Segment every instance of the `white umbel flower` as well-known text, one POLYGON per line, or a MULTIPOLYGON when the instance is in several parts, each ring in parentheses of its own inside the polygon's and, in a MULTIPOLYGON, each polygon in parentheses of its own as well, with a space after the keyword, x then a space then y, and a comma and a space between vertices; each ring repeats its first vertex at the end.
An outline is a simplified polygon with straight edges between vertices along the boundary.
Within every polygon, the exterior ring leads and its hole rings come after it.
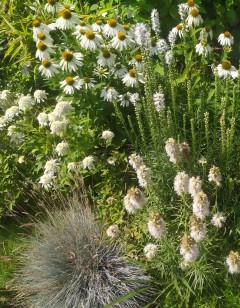
POLYGON ((129 163, 133 168, 135 170, 139 169, 142 164, 143 166, 143 160, 140 156, 135 153, 131 154, 128 158, 129 159, 129 163))
POLYGON ((209 183, 210 182, 214 182, 217 186, 221 186, 222 177, 220 171, 219 167, 217 167, 213 165, 210 170, 208 176, 209 183))
POLYGON ((47 126, 48 124, 48 114, 44 112, 41 112, 37 117, 38 122, 40 126, 47 126))
POLYGON ((150 243, 148 244, 144 247, 144 251, 146 258, 150 260, 151 259, 155 257, 157 253, 157 245, 150 243))
POLYGON ((48 121, 51 123, 55 121, 60 121, 64 120, 64 117, 59 115, 55 113, 55 111, 51 112, 48 114, 48 121))
POLYGON ((82 66, 83 65, 82 60, 83 62, 83 57, 82 53, 78 52, 72 52, 68 50, 67 50, 62 53, 62 59, 60 62, 60 66, 64 72, 65 71, 73 72, 77 71, 78 67, 82 66))
POLYGON ((97 33, 95 33, 91 30, 87 30, 84 35, 81 36, 80 40, 80 44, 83 49, 88 50, 94 51, 98 48, 103 44, 103 40, 102 36, 97 33))
POLYGON ((185 171, 181 171, 183 172, 178 172, 174 180, 174 191, 180 196, 189 192, 189 177, 186 173, 185 171))
POLYGON ((191 177, 189 181, 189 192, 192 197, 194 197, 198 192, 202 191, 202 182, 199 176, 195 177, 191 177))
POLYGON ((117 35, 118 32, 123 31, 123 26, 118 23, 117 22, 116 20, 112 18, 113 19, 109 19, 105 25, 103 27, 103 34, 109 37, 113 37, 117 35))
POLYGON ((57 28, 58 28, 62 30, 66 30, 74 28, 74 26, 80 22, 80 20, 77 15, 77 14, 68 9, 65 8, 59 12, 58 15, 59 18, 57 19, 55 23, 57 28))
POLYGON ((106 101, 109 102, 116 101, 118 97, 118 93, 116 89, 112 87, 104 87, 102 91, 100 96, 106 101))
POLYGON ((85 157, 82 161, 83 167, 84 169, 88 169, 90 170, 94 168, 94 160, 93 156, 89 156, 85 157))
POLYGON ((134 213, 143 206, 146 202, 147 201, 143 193, 137 188, 133 188, 129 189, 127 194, 124 198, 124 204, 127 211, 127 212, 132 213, 134 213))
POLYGON ((44 169, 44 173, 50 173, 54 174, 56 171, 59 165, 57 161, 57 159, 51 159, 45 163, 44 169))
POLYGON ((82 86, 81 84, 78 76, 72 77, 68 76, 64 81, 60 81, 61 86, 59 87, 63 88, 64 93, 72 95, 74 94, 75 89, 79 90, 82 86))
POLYGON ((19 108, 19 110, 26 111, 24 110, 31 109, 34 105, 34 101, 30 95, 29 94, 26 96, 21 96, 18 102, 19 108))
POLYGON ((48 189, 52 187, 53 185, 53 181, 55 177, 52 173, 45 173, 47 174, 43 174, 40 178, 39 183, 42 184, 42 185, 44 189, 48 189))
POLYGON ((55 149, 59 156, 63 156, 67 155, 69 151, 69 147, 68 143, 63 141, 64 142, 62 142, 58 144, 57 145, 55 149))
POLYGON ((185 262, 188 263, 194 262, 198 257, 199 253, 199 250, 197 245, 193 239, 193 238, 186 234, 182 237, 180 249, 180 254, 182 255, 185 262))
POLYGON ((57 12, 58 12, 64 8, 62 5, 55 0, 47 0, 47 2, 44 8, 48 13, 55 14, 57 12))
POLYGON ((164 233, 166 228, 166 224, 164 220, 161 218, 160 214, 156 213, 151 213, 151 214, 148 221, 148 229, 150 234, 156 239, 161 237, 164 233))
POLYGON ((144 83, 144 79, 142 74, 141 73, 137 73, 135 69, 130 69, 128 73, 127 73, 122 77, 122 81, 125 85, 129 87, 133 87, 137 85, 137 82, 144 83))
POLYGON ((238 70, 233 66, 232 66, 231 62, 227 60, 223 60, 222 63, 217 66, 217 72, 219 77, 224 79, 228 77, 232 77, 234 79, 239 77, 238 70))
POLYGON ((33 95, 36 102, 39 103, 43 102, 47 99, 47 95, 48 95, 45 90, 36 90, 33 95))
POLYGON ((196 193, 193 199, 193 212, 197 217, 201 219, 205 219, 205 217, 209 215, 209 201, 206 194, 202 191, 201 191, 197 193, 196 193))
POLYGON ((159 34, 161 30, 160 29, 160 23, 158 11, 155 9, 153 9, 151 13, 151 20, 152 28, 155 33, 159 34))
POLYGON ((198 217, 194 215, 192 215, 190 219, 190 236, 197 242, 198 242, 204 239, 206 235, 206 226, 202 220, 198 217))
POLYGON ((157 92, 153 94, 153 101, 155 108, 158 113, 162 111, 165 107, 165 98, 163 93, 157 92))
POLYGON ((37 44, 36 58, 39 58, 39 60, 50 59, 50 54, 54 54, 56 52, 50 47, 52 46, 48 45, 45 43, 41 41, 37 44))
POLYGON ((203 22, 203 20, 200 14, 199 15, 199 11, 196 7, 194 8, 190 11, 188 16, 186 20, 188 24, 188 26, 196 27, 200 26, 203 22))
POLYGON ((220 34, 218 38, 218 43, 219 41, 220 45, 226 47, 224 46, 229 46, 229 47, 233 45, 234 41, 234 39, 230 32, 228 31, 223 32, 225 33, 220 34))
POLYGON ((224 227, 223 226, 226 221, 226 217, 222 214, 224 213, 218 212, 215 214, 214 214, 211 220, 211 224, 218 228, 224 227))
POLYGON ((231 274, 235 274, 240 272, 240 255, 238 251, 230 251, 230 252, 226 260, 227 266, 228 264, 228 269, 231 274))
POLYGON ((110 237, 115 238, 119 236, 120 235, 120 231, 117 225, 116 224, 112 224, 114 225, 109 226, 107 230, 106 231, 107 236, 110 237))
POLYGON ((115 65, 115 61, 116 55, 111 53, 109 49, 108 48, 104 48, 100 53, 97 58, 97 64, 104 67, 105 66, 109 67, 109 68, 114 66, 115 65))
POLYGON ((39 68, 39 70, 42 76, 45 76, 47 78, 53 77, 54 75, 58 74, 59 70, 58 72, 59 65, 57 64, 55 64, 48 59, 44 59, 43 58, 42 63, 39 68))
POLYGON ((102 137, 101 138, 107 141, 111 141, 114 136, 114 133, 109 130, 106 130, 102 132, 102 137))

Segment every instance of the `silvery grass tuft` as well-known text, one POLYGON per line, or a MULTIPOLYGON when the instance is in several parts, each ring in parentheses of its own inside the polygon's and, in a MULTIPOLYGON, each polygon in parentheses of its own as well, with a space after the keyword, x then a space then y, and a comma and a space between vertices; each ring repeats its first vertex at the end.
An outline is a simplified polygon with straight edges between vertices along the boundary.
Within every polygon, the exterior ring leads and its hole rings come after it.
POLYGON ((148 282, 148 278, 139 267, 130 263, 123 258, 123 252, 119 244, 111 242, 103 235, 102 228, 99 224, 95 222, 94 217, 90 209, 82 204, 76 196, 68 201, 64 210, 53 213, 48 212, 48 220, 44 222, 40 222, 36 223, 37 236, 31 237, 28 247, 25 252, 21 257, 19 271, 14 282, 13 289, 17 292, 16 301, 21 307, 50 308, 81 308, 103 307, 118 298, 131 292, 136 290, 137 295, 126 300, 122 303, 116 304, 115 307, 143 307, 143 304, 147 297, 143 294, 138 294, 144 288, 144 283, 148 282))

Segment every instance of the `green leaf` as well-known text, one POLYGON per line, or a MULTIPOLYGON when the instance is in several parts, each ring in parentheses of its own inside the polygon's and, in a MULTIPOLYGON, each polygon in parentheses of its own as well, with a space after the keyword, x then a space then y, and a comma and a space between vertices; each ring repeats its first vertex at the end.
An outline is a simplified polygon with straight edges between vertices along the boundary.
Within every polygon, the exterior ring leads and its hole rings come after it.
POLYGON ((99 8, 98 4, 93 4, 90 8, 89 10, 92 11, 94 11, 98 9, 99 8))

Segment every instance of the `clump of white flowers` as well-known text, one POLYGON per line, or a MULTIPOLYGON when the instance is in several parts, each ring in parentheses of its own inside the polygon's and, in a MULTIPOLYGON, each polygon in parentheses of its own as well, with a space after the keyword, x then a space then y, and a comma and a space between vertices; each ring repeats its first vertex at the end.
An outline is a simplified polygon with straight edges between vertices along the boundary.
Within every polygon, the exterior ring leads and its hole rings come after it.
POLYGON ((208 179, 210 182, 214 182, 217 186, 221 186, 222 177, 221 174, 219 167, 217 167, 213 165, 210 170, 208 175, 208 179))
POLYGON ((183 258, 187 265, 188 264, 195 261, 198 257, 199 253, 199 250, 197 245, 192 237, 186 234, 182 237, 180 248, 180 253, 183 257, 183 258))
POLYGON ((137 170, 142 164, 143 166, 143 160, 140 156, 135 153, 131 154, 128 158, 129 160, 129 164, 134 168, 132 169, 137 170))
POLYGON ((163 93, 157 92, 153 94, 153 101, 155 108, 157 112, 161 112, 165 107, 165 98, 163 93))
POLYGON ((130 213, 134 213, 144 205, 147 201, 144 195, 141 191, 140 189, 132 187, 133 188, 129 189, 127 194, 124 198, 124 203, 126 210, 130 213))
POLYGON ((67 165, 67 169, 70 173, 70 171, 77 172, 78 168, 77 163, 75 162, 69 162, 67 165))
POLYGON ((163 234, 164 233, 166 228, 166 224, 164 220, 161 217, 159 213, 151 213, 148 222, 148 229, 150 234, 155 238, 160 238, 163 234))
POLYGON ((199 176, 195 177, 191 177, 189 180, 189 193, 193 198, 198 192, 202 191, 202 182, 199 176))
POLYGON ((210 212, 209 209, 209 203, 210 205, 207 195, 202 191, 196 193, 193 199, 193 212, 198 218, 203 219, 208 216, 210 212))
POLYGON ((45 90, 36 90, 33 95, 36 102, 39 103, 43 102, 47 99, 47 95, 48 95, 45 90))
POLYGON ((50 189, 53 185, 53 181, 55 178, 55 176, 51 173, 44 173, 40 178, 39 183, 42 184, 43 188, 48 189, 50 189))
POLYGON ((142 158, 138 155, 135 153, 134 153, 129 156, 129 162, 130 164, 136 172, 140 187, 147 187, 150 183, 151 185, 151 172, 149 168, 144 164, 142 158))
POLYGON ((170 162, 174 163, 175 164, 181 160, 181 156, 179 146, 177 142, 172 138, 170 138, 166 141, 165 146, 165 150, 169 158, 170 162))
POLYGON ((202 220, 198 217, 196 215, 192 215, 190 219, 190 236, 197 242, 198 242, 205 238, 206 234, 206 226, 202 220))
POLYGON ((106 140, 107 141, 111 141, 114 136, 114 133, 109 130, 106 130, 102 132, 102 139, 106 140))
POLYGON ((222 214, 224 213, 218 212, 215 214, 214 214, 211 220, 212 225, 213 225, 218 228, 221 228, 224 224, 226 220, 226 217, 222 214))
POLYGON ((109 226, 106 232, 107 236, 114 238, 118 237, 120 233, 120 231, 117 225, 116 224, 112 224, 114 225, 109 226))
POLYGON ((144 247, 144 251, 146 258, 150 260, 151 259, 155 257, 157 252, 157 245, 150 243, 148 244, 144 247))
POLYGON ((228 269, 231 274, 235 274, 240 272, 240 255, 238 251, 230 251, 230 252, 226 260, 227 266, 228 264, 228 269))
POLYGON ((82 161, 83 167, 84 169, 88 169, 90 170, 94 168, 94 157, 90 155, 90 156, 85 157, 82 161))
POLYGON ((178 172, 174 180, 174 191, 180 196, 189 192, 189 177, 186 173, 185 171, 181 171, 183 172, 178 172))
POLYGON ((69 146, 67 142, 62 141, 61 143, 57 144, 56 148, 55 149, 59 156, 64 156, 68 154, 69 150, 69 146))

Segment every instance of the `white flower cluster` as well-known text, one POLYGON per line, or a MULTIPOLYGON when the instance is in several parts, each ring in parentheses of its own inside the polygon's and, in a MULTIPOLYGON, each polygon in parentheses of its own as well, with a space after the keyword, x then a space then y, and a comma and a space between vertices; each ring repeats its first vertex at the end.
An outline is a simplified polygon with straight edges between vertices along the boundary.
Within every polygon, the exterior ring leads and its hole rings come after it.
POLYGON ((156 256, 157 252, 157 245, 151 243, 147 244, 144 248, 144 251, 146 258, 150 260, 156 256))
POLYGON ((143 162, 142 158, 135 153, 134 153, 129 156, 129 162, 130 164, 136 172, 139 184, 142 187, 147 187, 150 183, 151 185, 151 174, 150 170, 143 162))
POLYGON ((148 229, 150 234, 156 239, 161 237, 164 233, 166 228, 166 224, 164 220, 161 217, 159 213, 151 213, 148 222, 148 229))
POLYGON ((49 159, 45 164, 44 169, 44 173, 40 178, 39 182, 42 186, 45 189, 49 189, 53 186, 54 180, 56 177, 54 174, 57 172, 59 164, 57 161, 57 159, 49 159))
POLYGON ((127 212, 132 213, 136 213, 136 211, 142 207, 147 201, 143 193, 138 188, 134 188, 134 187, 130 189, 129 189, 127 194, 124 198, 124 204, 127 211, 127 212))
POLYGON ((208 177, 209 182, 212 182, 216 184, 217 186, 221 186, 222 177, 220 171, 219 167, 217 167, 213 165, 210 170, 208 176, 208 177))
POLYGON ((165 149, 166 153, 169 158, 170 162, 173 162, 171 163, 175 164, 181 161, 182 157, 181 152, 181 145, 178 144, 175 139, 171 138, 169 138, 165 143, 165 149))
POLYGON ((182 237, 180 248, 180 253, 183 257, 185 265, 186 266, 191 263, 195 261, 198 257, 199 253, 199 251, 198 247, 193 238, 186 234, 182 237))
POLYGON ((153 94, 153 102, 157 112, 159 113, 160 112, 165 108, 165 98, 163 93, 157 92, 153 94))
POLYGON ((119 236, 120 235, 120 231, 117 225, 116 224, 112 224, 114 225, 109 226, 106 232, 107 236, 110 237, 115 238, 119 236))
POLYGON ((238 251, 230 251, 230 252, 226 260, 227 266, 228 264, 228 269, 231 274, 236 274, 240 272, 240 255, 238 251))

